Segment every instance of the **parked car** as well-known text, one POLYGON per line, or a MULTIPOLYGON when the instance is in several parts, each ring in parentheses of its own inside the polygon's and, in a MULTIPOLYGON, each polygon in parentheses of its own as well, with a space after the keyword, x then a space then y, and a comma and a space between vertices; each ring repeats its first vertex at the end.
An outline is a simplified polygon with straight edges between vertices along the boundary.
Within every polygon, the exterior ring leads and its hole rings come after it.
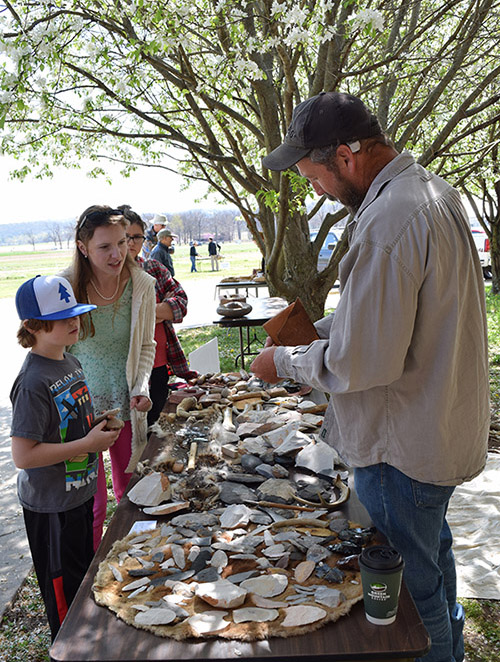
POLYGON ((471 223, 471 231, 478 253, 484 277, 489 279, 492 275, 491 268, 490 243, 488 236, 484 230, 477 222, 470 221, 471 223))
MULTIPOLYGON (((335 247, 339 240, 340 236, 337 235, 336 232, 330 231, 327 235, 319 252, 318 257, 318 261, 317 265, 318 271, 322 271, 327 267, 332 253, 335 247)), ((311 243, 316 238, 318 231, 312 231, 310 237, 311 243)))

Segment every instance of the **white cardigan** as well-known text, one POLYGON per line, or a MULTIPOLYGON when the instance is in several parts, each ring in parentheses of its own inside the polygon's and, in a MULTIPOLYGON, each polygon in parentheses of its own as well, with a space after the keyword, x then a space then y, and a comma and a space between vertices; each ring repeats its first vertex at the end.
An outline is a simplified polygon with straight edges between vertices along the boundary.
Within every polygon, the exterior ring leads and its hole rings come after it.
MULTIPOLYGON (((155 279, 141 269, 132 267, 130 270, 132 282, 131 327, 129 351, 126 366, 126 378, 130 397, 143 395, 149 398, 149 380, 154 361, 156 344, 154 338, 156 310, 155 279)), ((147 413, 131 409, 132 443, 131 456, 125 472, 132 472, 135 468, 147 441, 147 413)), ((73 283, 73 271, 70 266, 61 275, 73 283)))

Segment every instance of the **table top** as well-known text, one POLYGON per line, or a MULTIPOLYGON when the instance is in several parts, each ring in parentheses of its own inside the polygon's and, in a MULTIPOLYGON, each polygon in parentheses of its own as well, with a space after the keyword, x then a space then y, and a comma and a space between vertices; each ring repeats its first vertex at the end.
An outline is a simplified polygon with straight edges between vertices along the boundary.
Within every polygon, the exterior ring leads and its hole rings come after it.
POLYGON ((235 318, 223 316, 219 316, 213 323, 225 327, 233 327, 260 326, 288 306, 288 302, 284 299, 280 297, 264 297, 260 298, 254 297, 248 297, 246 302, 252 305, 252 310, 244 316, 235 318))
POLYGON ((222 281, 216 284, 216 289, 226 289, 242 287, 267 287, 268 285, 267 281, 256 281, 248 279, 244 279, 239 281, 222 281))
MULTIPOLYGON (((424 653, 428 646, 428 636, 412 600, 403 584, 396 621, 390 626, 375 626, 365 619, 362 601, 352 607, 350 614, 307 635, 284 638, 274 637, 263 641, 247 642, 219 639, 180 641, 159 637, 126 624, 105 607, 98 606, 93 599, 91 588, 99 563, 104 559, 113 543, 127 535, 134 521, 151 519, 129 501, 125 494, 119 505, 93 561, 71 606, 50 652, 52 662, 158 662, 166 660, 173 662, 196 659, 207 662, 211 660, 227 661, 244 660, 272 662, 287 660, 298 662, 331 662, 343 660, 352 662, 359 659, 381 660, 413 658, 424 653)), ((346 517, 365 526, 369 525, 369 517, 352 489, 351 496, 342 511, 346 517)), ((143 459, 154 459, 162 446, 162 441, 152 435, 143 455, 143 459)), ((129 489, 139 478, 134 474, 129 485, 129 489)))

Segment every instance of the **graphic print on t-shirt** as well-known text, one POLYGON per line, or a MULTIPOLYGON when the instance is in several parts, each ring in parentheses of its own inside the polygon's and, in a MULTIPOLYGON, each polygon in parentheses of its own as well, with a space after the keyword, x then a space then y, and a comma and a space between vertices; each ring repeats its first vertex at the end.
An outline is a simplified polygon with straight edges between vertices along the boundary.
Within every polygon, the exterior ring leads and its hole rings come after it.
MULTIPOLYGON (((71 372, 66 374, 64 378, 52 384, 50 389, 61 418, 60 429, 62 443, 85 437, 89 430, 93 419, 92 400, 82 370, 77 368, 71 372)), ((73 488, 78 489, 96 478, 97 474, 97 455, 93 453, 88 453, 66 461, 66 492, 73 488)))

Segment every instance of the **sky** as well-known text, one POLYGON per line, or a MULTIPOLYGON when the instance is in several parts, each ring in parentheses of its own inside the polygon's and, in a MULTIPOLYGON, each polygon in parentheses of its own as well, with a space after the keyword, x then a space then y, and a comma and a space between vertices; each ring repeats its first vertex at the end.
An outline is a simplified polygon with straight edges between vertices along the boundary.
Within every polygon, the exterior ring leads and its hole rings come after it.
POLYGON ((212 197, 207 200, 196 202, 206 191, 202 184, 196 183, 187 191, 181 191, 183 179, 179 176, 164 170, 149 168, 140 169, 126 179, 119 174, 119 166, 112 164, 106 166, 112 175, 113 184, 109 185, 104 178, 91 179, 86 176, 84 170, 58 169, 52 179, 37 180, 33 178, 26 178, 24 182, 10 179, 8 174, 13 162, 10 157, 0 157, 0 189, 1 203, 0 224, 42 220, 72 220, 92 204, 108 204, 112 206, 130 204, 137 213, 168 213, 184 211, 196 208, 212 209, 217 207, 217 200, 212 197))

